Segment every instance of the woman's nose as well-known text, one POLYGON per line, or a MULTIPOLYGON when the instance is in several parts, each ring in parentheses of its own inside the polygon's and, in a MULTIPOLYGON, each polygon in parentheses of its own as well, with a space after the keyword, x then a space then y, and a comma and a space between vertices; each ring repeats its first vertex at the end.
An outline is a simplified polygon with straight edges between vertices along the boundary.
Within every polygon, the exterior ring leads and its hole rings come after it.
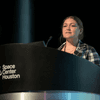
POLYGON ((70 27, 65 28, 69 31, 71 30, 70 27))
POLYGON ((66 26, 68 27, 66 29, 70 31, 70 26, 66 26))
POLYGON ((66 29, 69 31, 71 31, 71 29, 69 28, 66 29))

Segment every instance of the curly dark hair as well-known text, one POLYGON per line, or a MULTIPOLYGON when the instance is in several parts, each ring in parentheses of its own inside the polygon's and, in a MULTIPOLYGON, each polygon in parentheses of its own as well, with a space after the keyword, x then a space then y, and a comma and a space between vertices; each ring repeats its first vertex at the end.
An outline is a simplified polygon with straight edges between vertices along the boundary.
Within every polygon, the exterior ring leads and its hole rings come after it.
MULTIPOLYGON (((82 21, 77 16, 69 16, 67 17, 63 20, 63 23, 62 22, 61 29, 62 29, 64 21, 69 18, 71 18, 74 19, 77 23, 79 25, 79 29, 81 29, 82 28, 82 29, 85 29, 83 28, 83 24, 82 21)), ((64 39, 62 33, 59 38, 60 39, 60 42, 61 44, 67 40, 65 38, 64 39)), ((84 38, 84 32, 82 32, 82 34, 79 34, 78 38, 81 40, 84 38)), ((84 30, 83 30, 84 31, 84 30)))

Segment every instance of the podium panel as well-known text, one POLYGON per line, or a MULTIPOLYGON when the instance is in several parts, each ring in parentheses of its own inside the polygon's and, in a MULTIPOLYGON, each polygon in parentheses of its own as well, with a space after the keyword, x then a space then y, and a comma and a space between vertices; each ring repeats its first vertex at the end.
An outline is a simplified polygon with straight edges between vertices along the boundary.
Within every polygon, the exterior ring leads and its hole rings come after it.
MULTIPOLYGON (((100 67, 88 61, 87 60, 71 54, 67 53, 48 47, 37 46, 33 44, 8 44, 6 45, 1 45, 0 48, 0 100, 4 94, 5 95, 9 97, 15 95, 13 96, 18 95, 17 97, 21 97, 20 96, 23 91, 25 94, 26 95, 30 95, 31 98, 31 94, 32 92, 33 94, 37 91, 58 91, 56 90, 63 91, 71 91, 91 93, 98 94, 99 96, 100 92, 100 67), (29 93, 27 92, 30 91, 31 91, 31 93, 29 93)), ((45 93, 41 92, 44 93, 40 95, 42 95, 45 93)))

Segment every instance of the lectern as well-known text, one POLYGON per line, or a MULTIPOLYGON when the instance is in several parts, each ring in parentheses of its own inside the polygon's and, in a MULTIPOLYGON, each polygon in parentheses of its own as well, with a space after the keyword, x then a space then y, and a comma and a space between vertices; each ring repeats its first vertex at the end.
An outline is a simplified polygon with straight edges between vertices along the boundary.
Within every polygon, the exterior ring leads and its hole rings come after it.
POLYGON ((100 100, 100 67, 80 57, 71 54, 56 50, 56 49, 39 45, 38 46, 39 41, 38 43, 32 43, 24 44, 16 43, 1 45, 0 48, 0 100, 93 100, 100 100))

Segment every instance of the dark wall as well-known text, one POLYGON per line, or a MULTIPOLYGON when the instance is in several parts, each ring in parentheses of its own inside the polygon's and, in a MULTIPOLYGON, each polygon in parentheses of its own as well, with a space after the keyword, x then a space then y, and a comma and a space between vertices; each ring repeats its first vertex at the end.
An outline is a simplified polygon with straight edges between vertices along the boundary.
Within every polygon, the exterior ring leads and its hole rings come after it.
MULTIPOLYGON (((99 22, 100 22, 99 18, 100 16, 98 12, 99 11, 98 6, 99 8, 97 1, 96 4, 91 2, 91 5, 87 3, 83 2, 74 2, 66 0, 60 1, 53 1, 53 2, 46 0, 30 0, 31 4, 31 9, 35 12, 33 13, 32 14, 32 18, 33 16, 34 20, 32 20, 32 26, 34 27, 34 31, 31 27, 31 32, 32 36, 35 35, 35 41, 40 41, 44 40, 46 43, 50 36, 53 36, 55 38, 52 38, 51 43, 52 41, 51 46, 53 47, 57 47, 61 44, 58 43, 58 38, 61 33, 61 31, 60 27, 64 18, 67 16, 74 15, 78 17, 82 20, 84 26, 84 30, 85 36, 83 40, 83 42, 84 42, 94 47, 100 55, 99 40, 99 22), (94 9, 93 5, 96 5, 94 9)), ((1 44, 17 42, 14 40, 18 39, 16 35, 18 32, 18 10, 17 10, 19 6, 18 1, 20 0, 7 1, 9 0, 4 0, 0 1, 0 42, 1 44)))

